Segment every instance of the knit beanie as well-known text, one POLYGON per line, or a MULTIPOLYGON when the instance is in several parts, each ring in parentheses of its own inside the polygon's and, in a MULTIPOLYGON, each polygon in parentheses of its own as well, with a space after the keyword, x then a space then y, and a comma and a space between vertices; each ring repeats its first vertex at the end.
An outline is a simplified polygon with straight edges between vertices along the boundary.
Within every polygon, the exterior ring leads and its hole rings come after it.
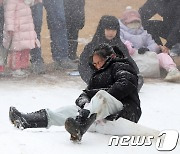
POLYGON ((124 12, 122 16, 121 21, 126 25, 134 21, 138 21, 141 22, 141 18, 139 13, 138 12, 138 11, 132 9, 128 9, 125 11, 124 12))

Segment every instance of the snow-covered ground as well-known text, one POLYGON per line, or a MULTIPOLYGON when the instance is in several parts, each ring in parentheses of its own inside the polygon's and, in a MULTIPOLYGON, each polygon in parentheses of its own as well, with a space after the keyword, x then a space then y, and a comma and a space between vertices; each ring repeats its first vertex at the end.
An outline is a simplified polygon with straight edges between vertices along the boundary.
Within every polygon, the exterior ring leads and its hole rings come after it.
MULTIPOLYGON (((0 154, 70 154, 74 153, 83 154, 90 154, 94 153, 111 154, 160 154, 168 153, 179 154, 180 152, 180 148, 179 144, 172 152, 161 152, 157 151, 154 144, 151 146, 108 146, 108 143, 111 136, 87 132, 83 137, 81 144, 74 144, 69 139, 69 134, 65 131, 64 127, 60 127, 54 126, 48 129, 27 129, 22 131, 13 127, 8 118, 9 107, 14 106, 21 111, 26 112, 30 112, 45 108, 55 109, 62 106, 73 104, 75 100, 81 92, 85 85, 84 83, 80 81, 79 77, 74 77, 74 80, 68 79, 59 83, 57 78, 52 76, 44 75, 41 79, 29 81, 23 80, 15 81, 17 80, 0 80, 0 154), (53 82, 55 79, 57 82, 53 82)), ((141 104, 143 113, 139 123, 146 126, 160 130, 171 129, 176 130, 180 133, 180 84, 176 84, 156 81, 157 82, 146 82, 140 93, 141 104)))

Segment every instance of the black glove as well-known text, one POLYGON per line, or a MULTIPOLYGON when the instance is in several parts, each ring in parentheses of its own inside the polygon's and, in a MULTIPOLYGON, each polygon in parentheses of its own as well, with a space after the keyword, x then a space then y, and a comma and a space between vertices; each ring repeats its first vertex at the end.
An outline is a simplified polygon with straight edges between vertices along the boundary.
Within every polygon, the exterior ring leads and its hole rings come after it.
POLYGON ((86 95, 82 94, 76 99, 75 104, 78 106, 82 109, 83 109, 85 104, 88 103, 90 103, 90 100, 86 95))
POLYGON ((138 51, 139 54, 143 54, 147 51, 149 51, 149 49, 147 48, 141 47, 143 48, 139 48, 138 51))

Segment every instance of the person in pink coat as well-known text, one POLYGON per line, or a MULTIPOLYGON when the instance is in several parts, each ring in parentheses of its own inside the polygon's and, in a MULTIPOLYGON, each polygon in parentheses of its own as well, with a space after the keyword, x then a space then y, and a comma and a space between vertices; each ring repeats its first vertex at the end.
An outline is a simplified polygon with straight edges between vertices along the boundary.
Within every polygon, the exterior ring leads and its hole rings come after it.
MULTIPOLYGON (((3 32, 4 18, 3 2, 3 1, 4 0, 0 0, 0 49, 4 48, 2 47, 3 43, 3 32)), ((2 75, 4 71, 4 64, 0 62, 0 75, 2 75)))
POLYGON ((12 70, 12 74, 15 78, 16 77, 22 76, 23 77, 28 75, 26 71, 25 70, 29 65, 29 57, 30 49, 32 49, 36 47, 40 47, 40 43, 38 39, 37 40, 37 35, 34 29, 34 25, 31 11, 30 6, 34 5, 35 0, 4 0, 4 17, 5 21, 4 30, 4 37, 3 44, 5 48, 10 49, 9 58, 9 66, 12 70))

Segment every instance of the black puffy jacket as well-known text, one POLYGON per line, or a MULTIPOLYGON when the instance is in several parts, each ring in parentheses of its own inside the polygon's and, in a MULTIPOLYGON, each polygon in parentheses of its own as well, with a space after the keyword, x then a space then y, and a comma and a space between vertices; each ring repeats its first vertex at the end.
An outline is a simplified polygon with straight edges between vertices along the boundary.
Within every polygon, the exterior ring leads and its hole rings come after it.
POLYGON ((137 74, 131 63, 129 62, 127 58, 112 58, 107 60, 105 64, 100 70, 96 70, 93 74, 90 80, 88 87, 84 90, 83 95, 79 95, 84 97, 91 99, 98 91, 102 89, 107 91, 110 94, 121 102, 123 103, 124 109, 115 114, 115 118, 111 118, 107 119, 115 120, 121 117, 125 118, 132 121, 136 122, 140 119, 141 113, 140 102, 137 89, 138 83, 138 79, 137 74), (133 119, 131 118, 133 113, 134 115, 133 119))

